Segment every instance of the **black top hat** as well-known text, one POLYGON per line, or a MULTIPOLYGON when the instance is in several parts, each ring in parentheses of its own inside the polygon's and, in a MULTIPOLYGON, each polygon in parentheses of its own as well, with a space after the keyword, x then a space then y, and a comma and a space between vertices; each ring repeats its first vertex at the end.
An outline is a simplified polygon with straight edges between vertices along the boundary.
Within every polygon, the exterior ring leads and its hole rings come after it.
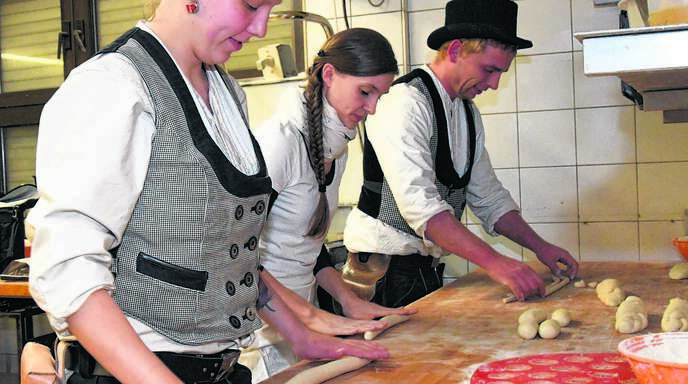
POLYGON ((445 26, 437 29, 430 34, 427 40, 428 47, 437 51, 445 42, 455 39, 470 38, 489 38, 504 43, 516 46, 517 49, 529 48, 533 46, 531 41, 520 38, 516 35, 518 6, 513 0, 451 0, 446 4, 445 21, 445 26))

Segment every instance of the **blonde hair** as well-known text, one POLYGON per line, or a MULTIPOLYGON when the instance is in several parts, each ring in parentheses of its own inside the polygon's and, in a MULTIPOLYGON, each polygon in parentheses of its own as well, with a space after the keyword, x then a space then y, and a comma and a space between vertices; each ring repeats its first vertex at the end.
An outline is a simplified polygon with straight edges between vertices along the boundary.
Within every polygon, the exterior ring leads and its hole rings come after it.
MULTIPOLYGON (((462 42, 461 56, 464 57, 470 54, 475 54, 483 52, 487 48, 488 44, 490 46, 508 51, 516 52, 517 47, 511 44, 507 44, 493 39, 458 39, 462 42)), ((435 62, 444 60, 448 55, 448 47, 452 40, 446 42, 438 49, 434 60, 435 62)))
POLYGON ((161 0, 145 0, 144 3, 144 16, 146 20, 152 20, 155 15, 156 10, 160 4, 161 0))

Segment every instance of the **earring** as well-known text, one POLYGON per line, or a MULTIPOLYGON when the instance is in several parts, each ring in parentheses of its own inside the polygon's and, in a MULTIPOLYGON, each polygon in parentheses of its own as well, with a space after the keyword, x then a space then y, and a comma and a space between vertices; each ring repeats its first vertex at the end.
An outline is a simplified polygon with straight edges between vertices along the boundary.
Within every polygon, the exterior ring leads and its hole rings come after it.
POLYGON ((199 9, 199 3, 197 0, 193 0, 186 4, 186 9, 189 14, 194 14, 198 13, 199 9))

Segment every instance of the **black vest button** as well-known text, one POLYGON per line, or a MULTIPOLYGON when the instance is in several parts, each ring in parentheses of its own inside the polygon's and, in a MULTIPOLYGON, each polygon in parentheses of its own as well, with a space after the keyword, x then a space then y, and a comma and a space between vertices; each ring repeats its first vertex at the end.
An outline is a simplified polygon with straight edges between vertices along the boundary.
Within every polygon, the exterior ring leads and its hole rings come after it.
POLYGON ((254 236, 252 236, 248 241, 248 242, 244 244, 244 248, 246 248, 250 250, 250 251, 254 251, 256 249, 258 242, 257 238, 254 236))
POLYGON ((253 285, 254 281, 254 277, 252 273, 248 272, 244 275, 244 278, 239 282, 243 284, 247 287, 251 287, 253 285))
POLYGON ((238 205, 235 211, 235 218, 236 220, 240 220, 243 216, 244 214, 244 210, 242 205, 238 205))
POLYGON ((230 318, 229 316, 229 321, 232 326, 237 329, 241 327, 241 323, 240 319, 236 316, 231 316, 230 318))
POLYGON ((265 203, 263 200, 259 200, 251 209, 251 211, 255 212, 258 215, 262 215, 265 209, 265 203))
POLYGON ((238 256, 239 250, 239 246, 236 244, 232 244, 230 248, 230 256, 232 259, 236 259, 238 256))
POLYGON ((253 307, 248 307, 245 312, 244 319, 249 320, 247 321, 252 321, 256 319, 256 312, 253 307))
POLYGON ((230 281, 225 284, 226 291, 230 296, 234 296, 236 292, 236 288, 234 283, 230 281))

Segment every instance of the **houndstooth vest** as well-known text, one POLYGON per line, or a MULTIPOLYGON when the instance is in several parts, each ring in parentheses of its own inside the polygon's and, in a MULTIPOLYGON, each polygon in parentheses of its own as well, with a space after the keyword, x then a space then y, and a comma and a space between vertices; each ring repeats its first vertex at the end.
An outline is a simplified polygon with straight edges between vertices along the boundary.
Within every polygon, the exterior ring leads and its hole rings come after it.
MULTIPOLYGON (((466 112, 469 134, 469 162, 466 173, 462 177, 458 176, 451 157, 446 116, 441 98, 430 75, 422 69, 416 69, 397 79, 394 84, 405 83, 419 90, 433 107, 433 122, 430 146, 434 160, 434 165, 436 177, 435 184, 442 199, 453 207, 455 218, 460 219, 466 204, 466 193, 465 186, 469 183, 474 162, 476 143, 476 137, 474 117, 467 101, 462 101, 466 112)), ((407 223, 401 214, 380 166, 376 153, 366 134, 363 155, 363 171, 364 181, 359 198, 358 207, 364 213, 408 234, 419 237, 407 223)))
MULTIPOLYGON (((115 278, 114 298, 125 314, 141 321, 160 333, 179 343, 190 345, 234 340, 249 334, 261 326, 255 307, 258 295, 258 238, 264 223, 271 184, 257 141, 251 136, 260 167, 258 174, 249 177, 235 168, 223 154, 208 133, 186 85, 174 62, 154 37, 135 27, 103 51, 118 53, 130 60, 140 73, 148 89, 155 112, 155 130, 149 167, 142 190, 120 244, 112 253, 115 257, 112 268, 115 278)), ((231 80, 220 70, 226 83, 231 80)), ((236 100, 233 88, 226 84, 236 100)))

